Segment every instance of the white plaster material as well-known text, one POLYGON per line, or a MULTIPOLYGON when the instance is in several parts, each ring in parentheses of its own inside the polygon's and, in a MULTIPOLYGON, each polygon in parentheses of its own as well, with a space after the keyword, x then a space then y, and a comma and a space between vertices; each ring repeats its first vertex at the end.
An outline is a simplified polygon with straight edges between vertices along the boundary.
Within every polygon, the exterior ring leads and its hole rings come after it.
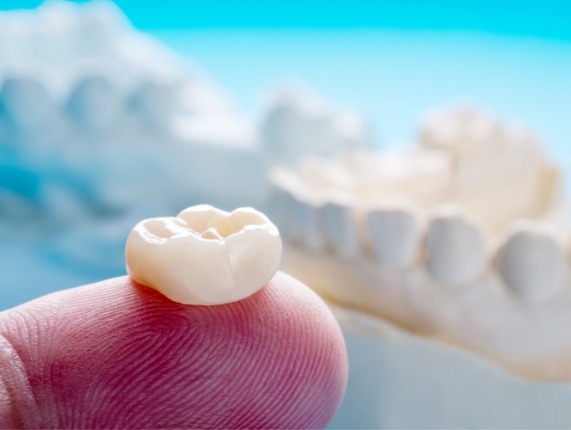
POLYGON ((571 421, 571 384, 534 381, 511 374, 485 358, 464 349, 415 334, 374 316, 328 302, 342 328, 349 355, 349 385, 341 408, 327 428, 336 429, 455 429, 463 428, 482 429, 566 429, 571 421))
POLYGON ((409 203, 400 204, 388 203, 380 207, 371 209, 367 214, 366 219, 370 240, 375 258, 383 266, 405 269, 415 263, 418 257, 420 236, 420 215, 418 209, 409 203))
POLYGON ((547 233, 527 222, 514 225, 507 234, 505 240, 497 251, 496 260, 498 270, 509 289, 518 297, 525 302, 536 303, 548 302, 557 298, 564 288, 568 280, 568 267, 564 250, 558 242, 557 238, 547 233))
POLYGON ((427 230, 425 242, 427 265, 430 274, 439 284, 452 288, 461 287, 477 280, 487 269, 486 240, 481 230, 475 223, 471 222, 455 208, 443 208, 430 220, 427 230))
POLYGON ((282 242, 277 228, 265 215, 251 208, 240 208, 229 213, 204 204, 185 209, 174 218, 153 218, 142 221, 133 228, 126 245, 126 261, 129 274, 134 280, 157 290, 172 300, 183 304, 204 305, 219 305, 244 299, 261 289, 273 276, 279 267, 282 250, 282 242))

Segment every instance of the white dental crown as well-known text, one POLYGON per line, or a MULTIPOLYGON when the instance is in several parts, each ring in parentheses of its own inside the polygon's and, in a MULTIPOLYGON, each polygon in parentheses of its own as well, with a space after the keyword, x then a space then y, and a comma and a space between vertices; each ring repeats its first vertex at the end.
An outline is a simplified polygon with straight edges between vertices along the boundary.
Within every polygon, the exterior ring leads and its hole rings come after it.
POLYGON ((129 273, 134 280, 157 290, 172 300, 183 304, 204 305, 215 305, 229 303, 246 298, 261 289, 276 273, 281 259, 282 245, 278 229, 264 214, 252 208, 240 208, 229 213, 207 205, 198 205, 184 210, 175 217, 154 218, 141 221, 132 230, 126 245, 126 262, 129 273))

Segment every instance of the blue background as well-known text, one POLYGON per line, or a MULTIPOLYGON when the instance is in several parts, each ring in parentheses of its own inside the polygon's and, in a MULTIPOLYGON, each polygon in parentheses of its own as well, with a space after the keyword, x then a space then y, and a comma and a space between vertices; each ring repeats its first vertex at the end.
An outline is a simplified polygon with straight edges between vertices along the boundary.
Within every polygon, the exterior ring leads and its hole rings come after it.
MULTIPOLYGON (((472 30, 519 36, 527 36, 567 40, 571 39, 571 3, 566 0, 482 0, 476 1, 442 0, 354 0, 350 1, 292 0, 286 2, 253 0, 199 1, 166 0, 156 1, 116 0, 116 4, 122 8, 136 26, 141 29, 238 28, 373 28, 439 30, 472 30)), ((3 0, 0 4, 0 9, 34 8, 43 2, 35 0, 3 0)))

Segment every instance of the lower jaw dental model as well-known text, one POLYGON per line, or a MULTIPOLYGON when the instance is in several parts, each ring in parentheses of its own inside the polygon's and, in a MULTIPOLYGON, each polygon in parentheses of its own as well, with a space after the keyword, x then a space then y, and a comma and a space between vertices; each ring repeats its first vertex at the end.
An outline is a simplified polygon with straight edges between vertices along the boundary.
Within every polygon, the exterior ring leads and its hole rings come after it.
POLYGON ((308 284, 330 304, 346 336, 350 361, 350 378, 346 399, 332 426, 341 428, 529 427, 568 427, 571 423, 571 330, 571 296, 568 228, 560 174, 546 159, 532 135, 513 125, 502 123, 482 112, 464 108, 428 116, 416 147, 399 152, 346 152, 334 158, 307 157, 294 167, 275 167, 271 172, 276 222, 285 241, 282 269, 308 284))

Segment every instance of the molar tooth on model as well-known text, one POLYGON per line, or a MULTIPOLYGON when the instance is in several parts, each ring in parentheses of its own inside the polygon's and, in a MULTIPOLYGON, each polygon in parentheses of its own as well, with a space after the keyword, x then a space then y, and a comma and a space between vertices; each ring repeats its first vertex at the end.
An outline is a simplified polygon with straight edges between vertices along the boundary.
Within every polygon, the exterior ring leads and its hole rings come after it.
POLYGON ((518 222, 510 228, 503 242, 498 249, 496 255, 496 264, 499 272, 509 290, 524 302, 539 303, 548 301, 556 297, 563 289, 568 279, 568 263, 563 248, 556 238, 529 222, 518 222))
POLYGON ((460 287, 477 280, 487 268, 486 239, 480 228, 472 222, 455 207, 440 208, 429 222, 425 239, 427 266, 430 273, 436 281, 448 287, 460 287))
POLYGON ((175 217, 154 218, 141 221, 133 229, 128 238, 126 246, 126 260, 129 273, 134 280, 157 290, 172 300, 185 304, 204 305, 215 305, 233 302, 248 297, 263 287, 273 276, 277 270, 281 259, 282 245, 278 230, 265 215, 251 208, 239 208, 230 213, 220 210, 208 205, 198 205, 184 210, 175 217))
POLYGON ((376 259, 382 266, 393 267, 399 269, 411 267, 418 257, 420 236, 420 217, 419 210, 411 203, 406 203, 390 203, 369 210, 366 216, 367 227, 373 253, 376 259))

